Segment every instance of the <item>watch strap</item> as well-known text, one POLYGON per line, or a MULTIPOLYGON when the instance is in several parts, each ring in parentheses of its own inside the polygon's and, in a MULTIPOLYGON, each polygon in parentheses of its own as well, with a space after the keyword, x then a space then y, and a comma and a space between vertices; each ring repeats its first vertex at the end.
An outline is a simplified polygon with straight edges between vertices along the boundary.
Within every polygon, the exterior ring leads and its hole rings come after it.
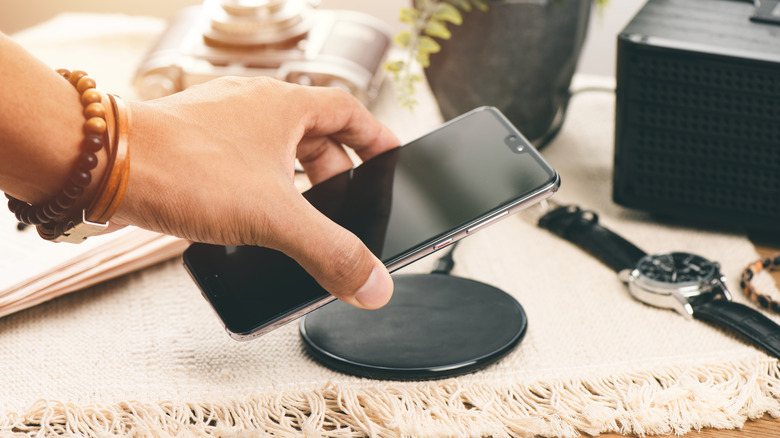
POLYGON ((694 318, 710 323, 726 326, 746 337, 756 345, 763 347, 769 354, 780 359, 780 326, 754 308, 718 297, 713 294, 707 294, 691 300, 691 304, 694 318))
POLYGON ((638 261, 647 254, 627 240, 599 224, 598 215, 594 212, 587 210, 583 210, 576 206, 561 206, 542 216, 539 220, 538 225, 575 244, 598 259, 603 263, 617 272, 636 267, 638 261))

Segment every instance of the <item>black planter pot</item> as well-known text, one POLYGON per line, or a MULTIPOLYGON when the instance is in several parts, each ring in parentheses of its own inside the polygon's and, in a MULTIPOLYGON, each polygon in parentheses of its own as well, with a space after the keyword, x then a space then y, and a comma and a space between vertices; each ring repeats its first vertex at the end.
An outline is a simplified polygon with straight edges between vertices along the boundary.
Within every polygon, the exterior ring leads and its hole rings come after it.
POLYGON ((442 51, 431 56, 431 64, 424 72, 446 120, 479 106, 491 105, 500 109, 520 130, 531 141, 539 140, 549 131, 558 113, 568 98, 568 91, 585 37, 590 16, 591 0, 507 0, 489 2, 489 9, 485 12, 475 10, 464 14, 462 26, 450 26, 452 39, 441 41, 442 51))

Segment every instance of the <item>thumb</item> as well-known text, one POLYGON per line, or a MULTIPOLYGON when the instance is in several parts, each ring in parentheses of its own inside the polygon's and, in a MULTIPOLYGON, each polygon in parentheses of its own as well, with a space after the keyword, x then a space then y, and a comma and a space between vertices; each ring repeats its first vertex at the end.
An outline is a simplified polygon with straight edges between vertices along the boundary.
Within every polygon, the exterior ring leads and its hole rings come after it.
POLYGON ((381 307, 389 301, 393 290, 392 280, 385 266, 354 234, 336 224, 302 198, 291 207, 294 211, 284 216, 285 226, 276 227, 273 239, 277 248, 294 259, 325 289, 340 300, 361 308, 374 309, 381 307))

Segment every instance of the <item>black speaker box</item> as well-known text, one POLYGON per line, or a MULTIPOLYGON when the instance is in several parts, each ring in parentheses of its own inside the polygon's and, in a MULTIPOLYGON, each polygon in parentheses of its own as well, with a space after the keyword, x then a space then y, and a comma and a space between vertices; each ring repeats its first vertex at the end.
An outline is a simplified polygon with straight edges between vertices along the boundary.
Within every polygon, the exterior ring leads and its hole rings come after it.
POLYGON ((615 150, 613 197, 618 204, 693 222, 727 224, 741 228, 780 231, 780 7, 778 0, 763 0, 758 8, 751 2, 732 0, 649 0, 618 36, 615 150))

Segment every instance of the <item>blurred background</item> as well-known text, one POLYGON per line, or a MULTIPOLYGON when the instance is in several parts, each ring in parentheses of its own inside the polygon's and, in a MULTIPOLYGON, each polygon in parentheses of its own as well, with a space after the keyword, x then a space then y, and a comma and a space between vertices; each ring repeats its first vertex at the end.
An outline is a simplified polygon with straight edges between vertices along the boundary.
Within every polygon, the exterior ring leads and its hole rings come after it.
MULTIPOLYGON (((132 1, 60 0, 40 0, 21 2, 17 0, 0 0, 0 31, 10 34, 47 20, 62 12, 88 12, 154 16, 166 19, 183 7, 202 3, 195 0, 136 0, 132 1)), ((616 52, 616 36, 644 3, 644 0, 610 0, 607 7, 601 10, 594 10, 588 33, 578 67, 578 72, 588 74, 614 76, 616 52)), ((409 4, 411 0, 321 0, 321 8, 355 10, 373 15, 383 20, 397 31, 404 27, 398 20, 399 9, 409 4)))

